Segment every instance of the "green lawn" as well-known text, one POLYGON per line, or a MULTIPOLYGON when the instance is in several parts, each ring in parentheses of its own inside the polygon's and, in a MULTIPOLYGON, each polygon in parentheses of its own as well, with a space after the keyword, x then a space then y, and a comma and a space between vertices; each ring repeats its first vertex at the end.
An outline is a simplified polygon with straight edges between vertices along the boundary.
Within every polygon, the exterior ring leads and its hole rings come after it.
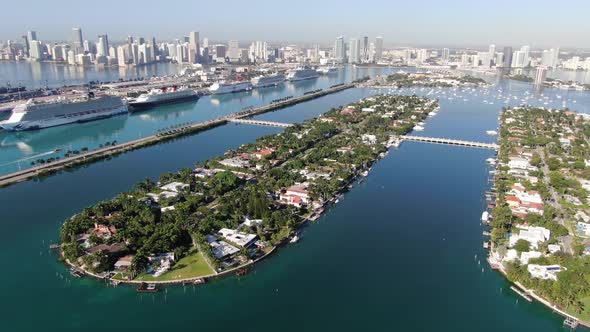
POLYGON ((586 322, 590 322, 590 297, 586 297, 581 299, 581 301, 584 305, 584 310, 581 315, 577 313, 572 310, 564 310, 568 313, 576 317, 581 320, 586 322))
POLYGON ((138 276, 135 280, 142 281, 167 281, 201 277, 202 276, 213 274, 214 272, 207 263, 200 252, 196 252, 188 255, 180 260, 167 272, 156 278, 151 275, 144 272, 138 276))

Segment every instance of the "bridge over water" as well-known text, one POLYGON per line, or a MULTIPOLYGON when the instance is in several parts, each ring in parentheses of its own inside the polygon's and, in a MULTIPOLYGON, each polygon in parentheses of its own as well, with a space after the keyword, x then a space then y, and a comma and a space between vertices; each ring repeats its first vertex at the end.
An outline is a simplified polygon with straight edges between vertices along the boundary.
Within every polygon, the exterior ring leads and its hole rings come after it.
POLYGON ((470 141, 442 138, 427 137, 419 136, 415 136, 401 135, 398 139, 404 140, 429 143, 453 145, 469 147, 490 149, 497 150, 499 149, 499 145, 494 143, 486 143, 470 141))
POLYGON ((227 121, 229 121, 230 122, 244 124, 258 125, 263 126, 278 127, 285 128, 290 127, 293 125, 289 123, 287 123, 275 122, 258 120, 246 119, 234 118, 227 121))

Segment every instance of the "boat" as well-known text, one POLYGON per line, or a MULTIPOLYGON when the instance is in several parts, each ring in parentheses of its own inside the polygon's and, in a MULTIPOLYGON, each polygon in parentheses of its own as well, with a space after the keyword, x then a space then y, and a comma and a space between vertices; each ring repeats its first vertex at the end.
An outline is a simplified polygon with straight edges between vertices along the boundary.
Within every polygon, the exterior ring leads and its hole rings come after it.
POLYGON ((232 93, 240 92, 244 91, 248 91, 252 89, 252 83, 248 81, 246 82, 234 82, 226 83, 222 82, 214 83, 209 89, 210 93, 214 95, 232 93))
POLYGON ((484 211, 482 214, 481 219, 482 221, 487 222, 489 218, 489 213, 488 211, 484 211))
POLYGON ((48 128, 67 124, 87 122, 110 117, 116 115, 129 112, 127 106, 123 100, 119 97, 106 95, 99 97, 95 97, 93 93, 89 93, 85 98, 71 99, 60 98, 45 102, 39 102, 32 99, 24 103, 16 105, 11 115, 7 120, 0 122, 0 127, 9 131, 21 131, 48 128))
POLYGON ((497 131, 493 130, 487 130, 486 133, 487 134, 491 136, 494 136, 498 134, 497 131))
POLYGON ((137 292, 153 293, 158 292, 158 290, 155 283, 148 283, 142 282, 136 289, 137 292))
POLYGON ((244 268, 240 268, 236 273, 236 276, 241 276, 245 275, 249 273, 249 271, 246 267, 242 267, 244 268))
POLYGON ((418 131, 423 131, 425 128, 423 126, 417 125, 413 127, 413 130, 418 131))
POLYGON ((153 89, 149 92, 141 95, 129 103, 133 110, 138 110, 159 104, 170 103, 189 100, 198 99, 200 95, 195 90, 184 87, 177 88, 172 86, 171 88, 153 89))
POLYGON ((289 72, 287 76, 287 79, 292 82, 297 81, 312 79, 319 77, 319 75, 317 71, 309 67, 299 67, 294 70, 289 72))
POLYGON ((338 72, 338 68, 334 66, 331 66, 327 67, 322 67, 317 69, 317 72, 320 74, 327 75, 334 74, 338 72))
POLYGON ((193 283, 193 284, 197 285, 206 283, 206 280, 203 278, 198 278, 194 280, 193 283))
POLYGON ((297 243, 299 241, 299 237, 298 234, 296 234, 291 238, 290 243, 297 243))
POLYGON ((251 82, 253 88, 261 88, 273 86, 276 86, 282 83, 286 80, 285 75, 280 73, 276 73, 271 75, 254 77, 251 82))

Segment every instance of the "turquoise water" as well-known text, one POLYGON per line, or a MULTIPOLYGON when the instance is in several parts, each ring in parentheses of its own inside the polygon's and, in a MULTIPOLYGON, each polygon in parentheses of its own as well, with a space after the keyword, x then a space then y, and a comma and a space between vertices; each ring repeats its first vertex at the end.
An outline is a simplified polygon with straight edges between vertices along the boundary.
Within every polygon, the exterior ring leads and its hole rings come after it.
MULTIPOLYGON (((171 287, 157 294, 139 295, 130 287, 112 288, 97 280, 71 278, 66 269, 46 247, 56 241, 61 222, 83 208, 125 190, 145 177, 156 178, 160 173, 186 167, 266 134, 277 133, 281 129, 230 124, 189 137, 135 151, 38 181, 31 181, 0 189, 3 230, 0 234, 0 257, 4 267, 0 280, 2 286, 1 323, 5 331, 123 330, 276 331, 374 331, 557 331, 562 330, 562 319, 540 305, 527 303, 512 292, 503 277, 489 269, 485 263, 479 219, 483 206, 488 174, 485 161, 493 151, 407 142, 376 164, 366 181, 357 186, 315 223, 306 228, 299 243, 287 246, 242 278, 229 277, 198 287, 171 287)), ((415 134, 491 141, 484 131, 496 127, 500 105, 483 104, 496 87, 468 99, 443 99, 440 92, 429 94, 441 98, 441 112, 427 121, 425 132, 415 134)), ((354 89, 260 116, 284 122, 299 121, 373 92, 354 89)), ((526 85, 503 87, 520 96, 529 90, 526 85)), ((581 104, 588 105, 588 95, 571 95, 581 104)), ((427 94, 431 91, 417 89, 401 92, 427 94)))

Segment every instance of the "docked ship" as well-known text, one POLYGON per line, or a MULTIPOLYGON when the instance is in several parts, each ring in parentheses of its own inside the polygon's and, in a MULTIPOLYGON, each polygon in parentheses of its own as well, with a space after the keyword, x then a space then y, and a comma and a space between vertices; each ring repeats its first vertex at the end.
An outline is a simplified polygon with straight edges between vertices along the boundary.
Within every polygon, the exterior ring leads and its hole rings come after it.
POLYGON ((0 122, 0 127, 6 130, 13 131, 19 131, 39 129, 63 125, 73 123, 81 123, 101 119, 128 112, 127 106, 121 98, 107 95, 95 98, 93 93, 89 93, 86 98, 72 99, 59 98, 51 101, 43 102, 38 102, 34 100, 30 100, 25 103, 19 104, 12 110, 12 114, 7 120, 0 122))
POLYGON ((214 95, 240 92, 244 91, 248 91, 252 89, 252 84, 249 82, 236 82, 226 83, 220 82, 218 83, 214 83, 209 89, 210 93, 214 95))
POLYGON ((317 71, 309 67, 301 67, 292 71, 287 75, 287 79, 290 81, 298 81, 317 78, 319 75, 317 71))
POLYGON ((325 75, 329 75, 334 74, 338 72, 338 68, 333 66, 328 66, 330 67, 322 67, 318 69, 317 70, 318 73, 325 75))
POLYGON ((149 93, 142 94, 133 101, 129 103, 133 108, 133 110, 137 110, 156 105, 158 104, 171 103, 189 100, 198 99, 199 95, 195 90, 183 87, 179 88, 171 87, 173 88, 152 89, 149 93))
POLYGON ((252 86, 255 88, 262 88, 272 86, 276 86, 284 82, 286 78, 284 74, 278 73, 277 73, 265 76, 259 76, 252 79, 252 86))

